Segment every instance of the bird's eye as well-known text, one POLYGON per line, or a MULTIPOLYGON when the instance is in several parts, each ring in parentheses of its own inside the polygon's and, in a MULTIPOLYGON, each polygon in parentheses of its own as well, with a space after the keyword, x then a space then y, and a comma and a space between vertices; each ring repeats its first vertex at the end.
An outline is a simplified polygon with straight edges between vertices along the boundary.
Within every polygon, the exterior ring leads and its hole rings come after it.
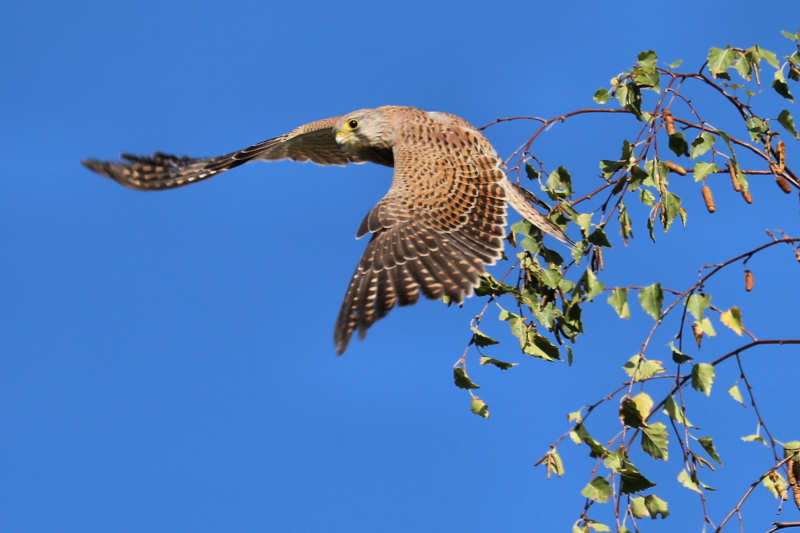
POLYGON ((350 119, 347 123, 347 125, 348 129, 353 130, 357 129, 359 125, 359 124, 358 120, 354 119, 350 119))

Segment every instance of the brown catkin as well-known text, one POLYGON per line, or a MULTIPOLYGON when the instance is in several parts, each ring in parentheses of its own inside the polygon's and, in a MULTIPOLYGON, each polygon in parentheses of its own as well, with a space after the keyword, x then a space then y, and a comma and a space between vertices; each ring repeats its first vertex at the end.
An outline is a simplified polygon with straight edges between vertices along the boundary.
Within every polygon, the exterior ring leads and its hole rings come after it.
POLYGON ((789 194, 791 193, 791 188, 787 181, 781 176, 777 176, 775 182, 776 180, 776 183, 779 187, 784 193, 789 194))
POLYGON ((786 150, 785 145, 783 141, 778 141, 777 145, 778 157, 778 167, 782 173, 785 169, 785 156, 786 150))
POLYGON ((741 192, 744 199, 748 204, 752 204, 753 200, 752 196, 749 190, 741 192))
POLYGON ((705 205, 709 213, 714 213, 716 209, 711 189, 707 185, 703 185, 702 190, 702 194, 705 205))
POLYGON ((800 509, 800 480, 797 478, 800 477, 800 462, 797 461, 797 457, 793 456, 787 463, 787 475, 789 484, 792 490, 796 506, 800 509))
POLYGON ((731 179, 733 188, 736 192, 741 192, 742 188, 738 181, 734 167, 729 161, 727 165, 728 169, 731 179))
POLYGON ((687 175, 688 173, 687 169, 673 162, 668 160, 664 160, 663 162, 665 166, 673 172, 682 175, 687 175))
POLYGON ((745 280, 745 288, 747 292, 753 291, 752 290, 754 286, 754 277, 751 271, 746 269, 744 274, 745 280))
POLYGON ((673 115, 669 109, 665 109, 662 114, 665 122, 667 132, 670 136, 676 133, 676 129, 674 123, 673 115))

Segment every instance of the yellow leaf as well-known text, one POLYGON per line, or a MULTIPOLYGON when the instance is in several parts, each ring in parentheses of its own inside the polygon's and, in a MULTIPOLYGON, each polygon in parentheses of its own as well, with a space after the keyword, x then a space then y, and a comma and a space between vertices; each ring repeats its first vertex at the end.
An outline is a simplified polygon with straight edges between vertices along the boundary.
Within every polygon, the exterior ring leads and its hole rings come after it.
POLYGON ((735 306, 721 314, 720 319, 722 323, 731 329, 740 336, 743 334, 742 317, 740 307, 735 306))

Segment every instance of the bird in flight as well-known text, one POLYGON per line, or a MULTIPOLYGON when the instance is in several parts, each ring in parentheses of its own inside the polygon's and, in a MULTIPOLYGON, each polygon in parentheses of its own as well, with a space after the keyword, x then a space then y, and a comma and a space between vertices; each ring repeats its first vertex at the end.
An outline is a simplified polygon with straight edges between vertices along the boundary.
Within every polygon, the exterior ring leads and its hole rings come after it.
POLYGON ((343 354, 356 328, 363 340, 369 327, 395 307, 416 304, 420 294, 435 300, 445 296, 459 304, 472 294, 487 266, 494 264, 502 255, 507 202, 536 227, 567 245, 572 243, 562 230, 529 204, 525 190, 510 181, 502 169, 503 163, 488 140, 468 122, 454 115, 400 106, 388 106, 362 110, 305 124, 285 134, 219 157, 189 158, 157 152, 150 156, 123 154, 121 163, 87 159, 82 165, 125 186, 136 190, 162 190, 193 184, 253 160, 278 160, 311 161, 324 165, 372 162, 395 168, 390 190, 365 216, 355 237, 372 236, 348 286, 334 329, 334 344, 339 355, 343 354))

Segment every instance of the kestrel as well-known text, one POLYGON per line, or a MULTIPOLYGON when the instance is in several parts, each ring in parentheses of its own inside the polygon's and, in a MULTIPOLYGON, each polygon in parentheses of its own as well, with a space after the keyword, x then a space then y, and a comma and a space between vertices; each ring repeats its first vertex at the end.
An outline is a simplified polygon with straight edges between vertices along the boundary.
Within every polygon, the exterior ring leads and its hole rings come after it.
POLYGON ((356 328, 363 339, 369 327, 395 307, 415 304, 421 293, 431 299, 446 297, 460 304, 478 285, 487 265, 493 265, 502 255, 507 202, 535 226, 564 243, 572 244, 563 231, 529 204, 525 190, 510 182, 502 169, 503 163, 488 140, 474 127, 458 116, 440 112, 428 112, 412 107, 386 106, 362 110, 306 124, 282 135, 229 154, 206 158, 179 157, 158 152, 151 156, 121 155, 123 162, 107 162, 90 159, 81 161, 87 168, 136 190, 161 190, 187 185, 213 176, 253 160, 308 160, 324 165, 372 162, 395 168, 390 191, 366 214, 355 237, 372 234, 347 290, 335 325, 334 341, 337 352, 343 354, 356 328))

